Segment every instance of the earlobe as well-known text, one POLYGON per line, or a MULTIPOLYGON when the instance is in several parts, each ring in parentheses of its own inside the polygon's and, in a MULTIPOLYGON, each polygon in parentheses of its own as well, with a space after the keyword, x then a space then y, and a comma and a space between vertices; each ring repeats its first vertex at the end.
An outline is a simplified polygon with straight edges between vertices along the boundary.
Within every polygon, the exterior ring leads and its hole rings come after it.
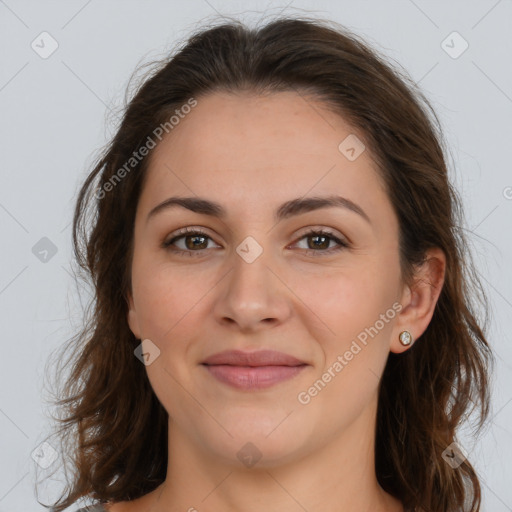
POLYGON ((432 248, 427 253, 424 263, 418 269, 412 286, 407 287, 403 294, 403 307, 399 314, 394 328, 390 345, 390 350, 395 353, 401 353, 410 348, 414 343, 426 330, 434 314, 435 308, 444 284, 446 265, 446 258, 444 252, 438 248, 432 248), (405 330, 411 335, 402 334, 405 330))

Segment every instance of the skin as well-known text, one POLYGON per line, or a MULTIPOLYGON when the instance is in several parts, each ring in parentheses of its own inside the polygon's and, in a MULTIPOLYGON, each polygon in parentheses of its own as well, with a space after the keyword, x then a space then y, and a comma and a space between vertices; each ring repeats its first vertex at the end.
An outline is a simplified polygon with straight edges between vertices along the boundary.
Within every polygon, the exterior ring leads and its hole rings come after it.
POLYGON ((112 504, 111 512, 215 511, 310 510, 403 511, 402 504, 379 487, 374 468, 374 439, 378 386, 389 352, 399 353, 409 349, 399 342, 399 332, 409 330, 416 341, 429 325, 444 279, 445 255, 433 248, 414 285, 406 286, 401 279, 398 248, 398 222, 368 149, 351 162, 338 149, 339 143, 355 130, 321 103, 292 91, 267 95, 216 93, 198 98, 198 105, 153 149, 148 174, 137 209, 128 322, 137 339, 151 339, 161 353, 146 369, 153 389, 170 416, 167 480, 158 489, 136 500, 112 504), (234 348, 245 350, 274 349, 295 356, 309 365, 294 378, 262 390, 240 391, 216 380, 200 363, 213 353, 234 348), (306 406, 297 400, 298 393, 307 390, 347 350, 360 332, 372 325, 397 302, 403 307, 306 406), (362 207, 372 223, 346 208, 324 208, 275 222, 273 215, 279 204, 294 198, 331 195, 340 194, 362 207), (170 196, 199 196, 221 203, 229 214, 222 220, 179 207, 162 211, 147 221, 149 211, 170 196), (210 237, 195 242, 202 248, 190 250, 195 238, 177 240, 173 247, 202 255, 179 255, 160 245, 182 227, 200 227, 210 237), (304 237, 309 228, 326 228, 351 246, 329 254, 330 248, 339 246, 332 239, 316 249, 314 236, 304 237), (248 235, 255 239, 264 252, 249 264, 235 250, 248 235), (249 469, 236 456, 247 442, 252 442, 263 456, 249 469))

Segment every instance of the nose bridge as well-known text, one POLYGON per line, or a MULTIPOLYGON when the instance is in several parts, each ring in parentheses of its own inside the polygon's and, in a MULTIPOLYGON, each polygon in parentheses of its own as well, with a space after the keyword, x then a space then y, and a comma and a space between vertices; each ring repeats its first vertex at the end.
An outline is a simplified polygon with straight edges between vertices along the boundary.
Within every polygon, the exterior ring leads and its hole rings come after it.
POLYGON ((270 282, 272 276, 268 267, 272 265, 271 261, 271 252, 268 248, 264 249, 262 245, 252 236, 247 236, 236 248, 236 254, 233 255, 233 271, 230 279, 229 288, 230 293, 236 298, 239 305, 247 304, 247 306, 252 302, 254 308, 258 303, 260 308, 269 298, 272 286, 270 282))
POLYGON ((254 237, 248 236, 237 246, 232 258, 232 270, 226 277, 225 288, 218 300, 215 309, 219 320, 228 318, 235 322, 242 328, 255 328, 264 321, 272 318, 275 322, 284 320, 288 313, 288 304, 284 286, 271 270, 274 266, 272 259, 272 251, 263 247, 254 237))

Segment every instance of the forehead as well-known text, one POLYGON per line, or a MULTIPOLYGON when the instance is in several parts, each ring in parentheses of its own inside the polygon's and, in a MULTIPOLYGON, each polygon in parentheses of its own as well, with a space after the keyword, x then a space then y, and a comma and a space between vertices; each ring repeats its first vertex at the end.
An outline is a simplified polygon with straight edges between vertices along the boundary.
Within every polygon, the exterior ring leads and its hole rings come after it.
POLYGON ((387 198, 371 155, 366 148, 355 160, 351 160, 339 149, 340 143, 362 141, 362 137, 340 116, 328 110, 326 106, 312 98, 292 91, 275 93, 263 96, 250 93, 214 93, 197 98, 197 105, 175 125, 151 153, 148 172, 140 202, 141 209, 149 210, 156 203, 172 195, 205 196, 224 204, 234 202, 244 205, 242 215, 253 207, 259 209, 284 202, 288 199, 308 195, 324 195, 338 193, 361 205, 367 211, 372 209, 371 203, 386 202, 387 198))

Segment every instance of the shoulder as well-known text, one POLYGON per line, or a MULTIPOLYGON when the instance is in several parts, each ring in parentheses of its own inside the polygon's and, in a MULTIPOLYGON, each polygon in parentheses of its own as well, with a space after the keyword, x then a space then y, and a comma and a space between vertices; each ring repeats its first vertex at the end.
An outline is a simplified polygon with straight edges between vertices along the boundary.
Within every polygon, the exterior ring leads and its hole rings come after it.
POLYGON ((107 508, 101 504, 96 504, 98 505, 94 505, 81 508, 75 511, 76 512, 108 512, 109 508, 107 508))
POLYGON ((94 505, 90 505, 71 512, 137 512, 148 509, 148 500, 153 493, 149 493, 148 495, 132 500, 116 502, 111 501, 103 503, 98 503, 94 505))

